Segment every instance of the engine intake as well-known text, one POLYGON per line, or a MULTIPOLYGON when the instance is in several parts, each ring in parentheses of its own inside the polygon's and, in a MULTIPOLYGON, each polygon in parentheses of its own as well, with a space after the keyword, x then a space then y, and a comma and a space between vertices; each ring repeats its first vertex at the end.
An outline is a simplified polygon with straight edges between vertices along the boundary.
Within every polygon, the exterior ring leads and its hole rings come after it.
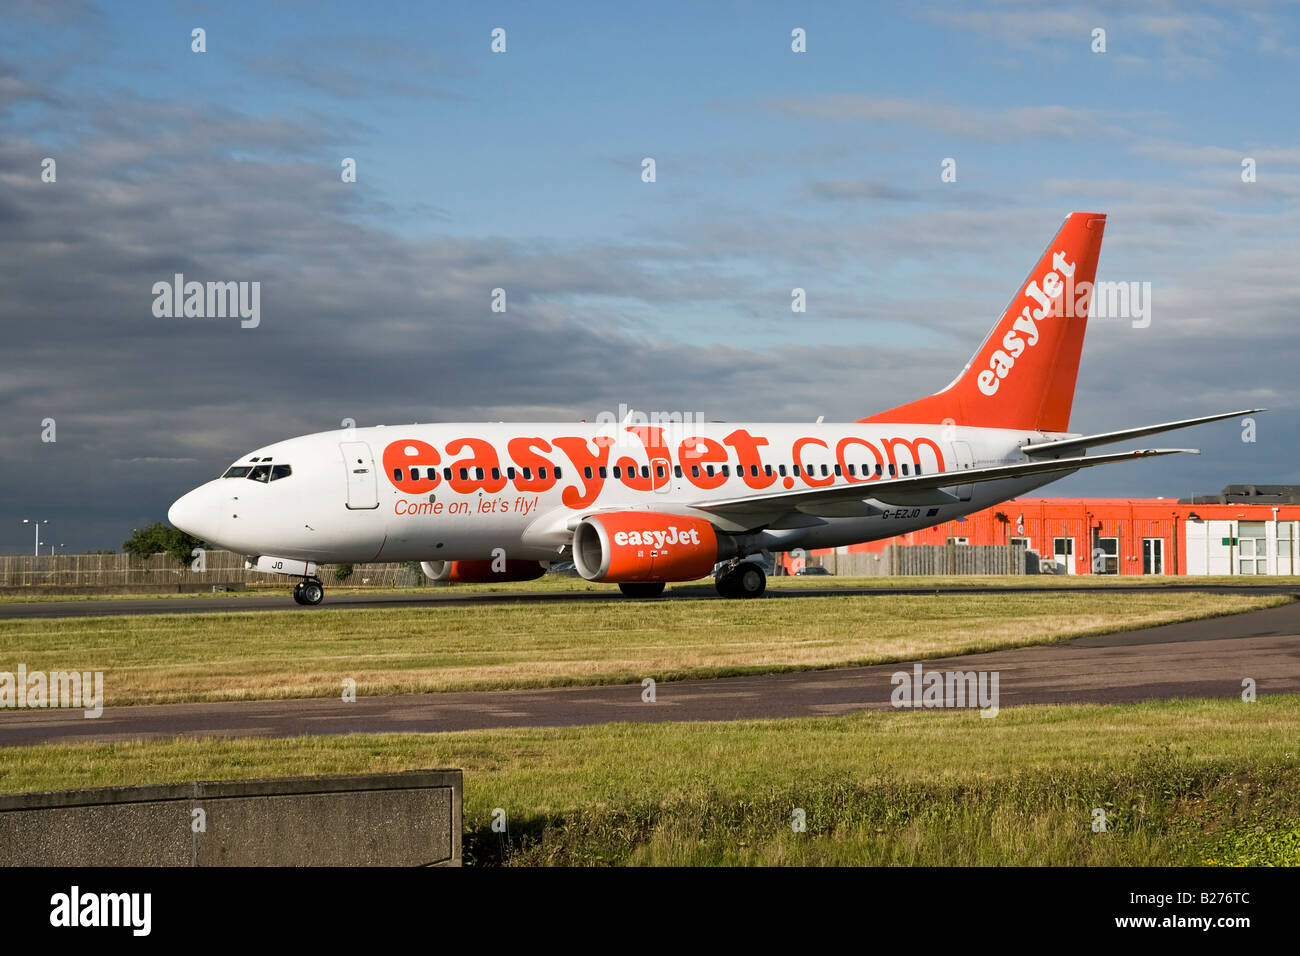
POLYGON ((615 583, 688 581, 707 576, 721 557, 721 551, 730 544, 729 539, 720 539, 712 525, 706 520, 685 516, 629 511, 592 515, 579 522, 573 535, 573 556, 576 569, 586 580, 615 583))

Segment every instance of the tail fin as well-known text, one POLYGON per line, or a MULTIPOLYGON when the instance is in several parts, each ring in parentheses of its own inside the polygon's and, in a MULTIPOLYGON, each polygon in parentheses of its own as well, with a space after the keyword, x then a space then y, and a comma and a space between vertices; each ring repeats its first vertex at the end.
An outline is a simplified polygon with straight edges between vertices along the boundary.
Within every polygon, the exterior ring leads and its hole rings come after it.
POLYGON ((940 392, 859 421, 940 424, 950 420, 960 425, 1063 432, 1067 431, 1105 221, 1103 214, 1075 212, 1069 215, 1027 279, 962 373, 940 392))

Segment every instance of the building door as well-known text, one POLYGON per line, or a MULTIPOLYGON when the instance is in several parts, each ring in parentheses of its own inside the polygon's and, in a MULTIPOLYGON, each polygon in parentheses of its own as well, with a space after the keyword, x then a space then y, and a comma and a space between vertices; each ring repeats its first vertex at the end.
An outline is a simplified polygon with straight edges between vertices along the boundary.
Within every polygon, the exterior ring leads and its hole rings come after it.
POLYGON ((1262 521, 1239 521, 1238 526, 1238 566, 1237 573, 1267 575, 1269 571, 1268 566, 1268 551, 1266 523, 1262 521))
POLYGON ((1163 548, 1164 540, 1160 538, 1144 538, 1142 558, 1143 565, 1142 570, 1143 575, 1159 575, 1164 574, 1163 548))
POLYGON ((346 507, 351 510, 370 510, 378 507, 377 479, 374 462, 368 442, 347 442, 339 444, 347 478, 347 487, 346 507))
POLYGON ((1058 537, 1053 539, 1053 559, 1059 565, 1064 567, 1066 574, 1075 574, 1074 549, 1074 539, 1067 537, 1058 537))

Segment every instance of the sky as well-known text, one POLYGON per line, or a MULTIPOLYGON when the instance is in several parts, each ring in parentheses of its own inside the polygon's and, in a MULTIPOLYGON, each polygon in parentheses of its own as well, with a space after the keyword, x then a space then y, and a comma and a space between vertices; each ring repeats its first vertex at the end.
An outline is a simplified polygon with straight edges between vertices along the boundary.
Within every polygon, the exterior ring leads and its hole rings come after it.
POLYGON ((1108 214, 1098 280, 1151 283, 1151 321, 1090 321, 1070 428, 1086 433, 1263 405, 1252 430, 1232 419, 1159 440, 1205 453, 1082 472, 1037 495, 1182 496, 1215 492, 1228 483, 1299 483, 1296 370, 1300 369, 1300 7, 1292 3, 723 3, 383 4, 264 2, 96 4, 79 0, 0 0, 0 553, 31 551, 31 519, 48 520, 43 541, 68 552, 118 548, 134 527, 164 519, 168 504, 258 445, 341 425, 474 420, 589 420, 624 405, 734 421, 850 421, 942 388, 966 363, 1066 215, 1075 209, 1108 214), (260 320, 155 316, 155 283, 185 280, 260 282, 260 320), (806 312, 791 311, 793 289, 805 289, 806 312), (491 310, 495 288, 505 289, 506 311, 491 310))

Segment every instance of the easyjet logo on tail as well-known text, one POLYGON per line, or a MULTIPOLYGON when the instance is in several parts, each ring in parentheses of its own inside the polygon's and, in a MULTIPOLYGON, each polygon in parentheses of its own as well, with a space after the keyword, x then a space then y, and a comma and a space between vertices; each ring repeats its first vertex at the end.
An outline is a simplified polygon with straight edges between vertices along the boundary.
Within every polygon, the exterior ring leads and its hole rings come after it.
POLYGON ((1001 346, 989 357, 989 367, 980 371, 977 378, 979 392, 987 396, 996 395, 1001 383, 1010 373, 1024 352, 1037 344, 1040 338, 1038 323, 1061 313, 1056 304, 1064 289, 1064 281, 1074 277, 1076 264, 1067 260, 1064 251, 1055 251, 1052 260, 1052 267, 1040 281, 1036 278, 1030 280, 1021 294, 1039 305, 1035 309, 1032 303, 1026 305, 1002 339, 1001 346))

